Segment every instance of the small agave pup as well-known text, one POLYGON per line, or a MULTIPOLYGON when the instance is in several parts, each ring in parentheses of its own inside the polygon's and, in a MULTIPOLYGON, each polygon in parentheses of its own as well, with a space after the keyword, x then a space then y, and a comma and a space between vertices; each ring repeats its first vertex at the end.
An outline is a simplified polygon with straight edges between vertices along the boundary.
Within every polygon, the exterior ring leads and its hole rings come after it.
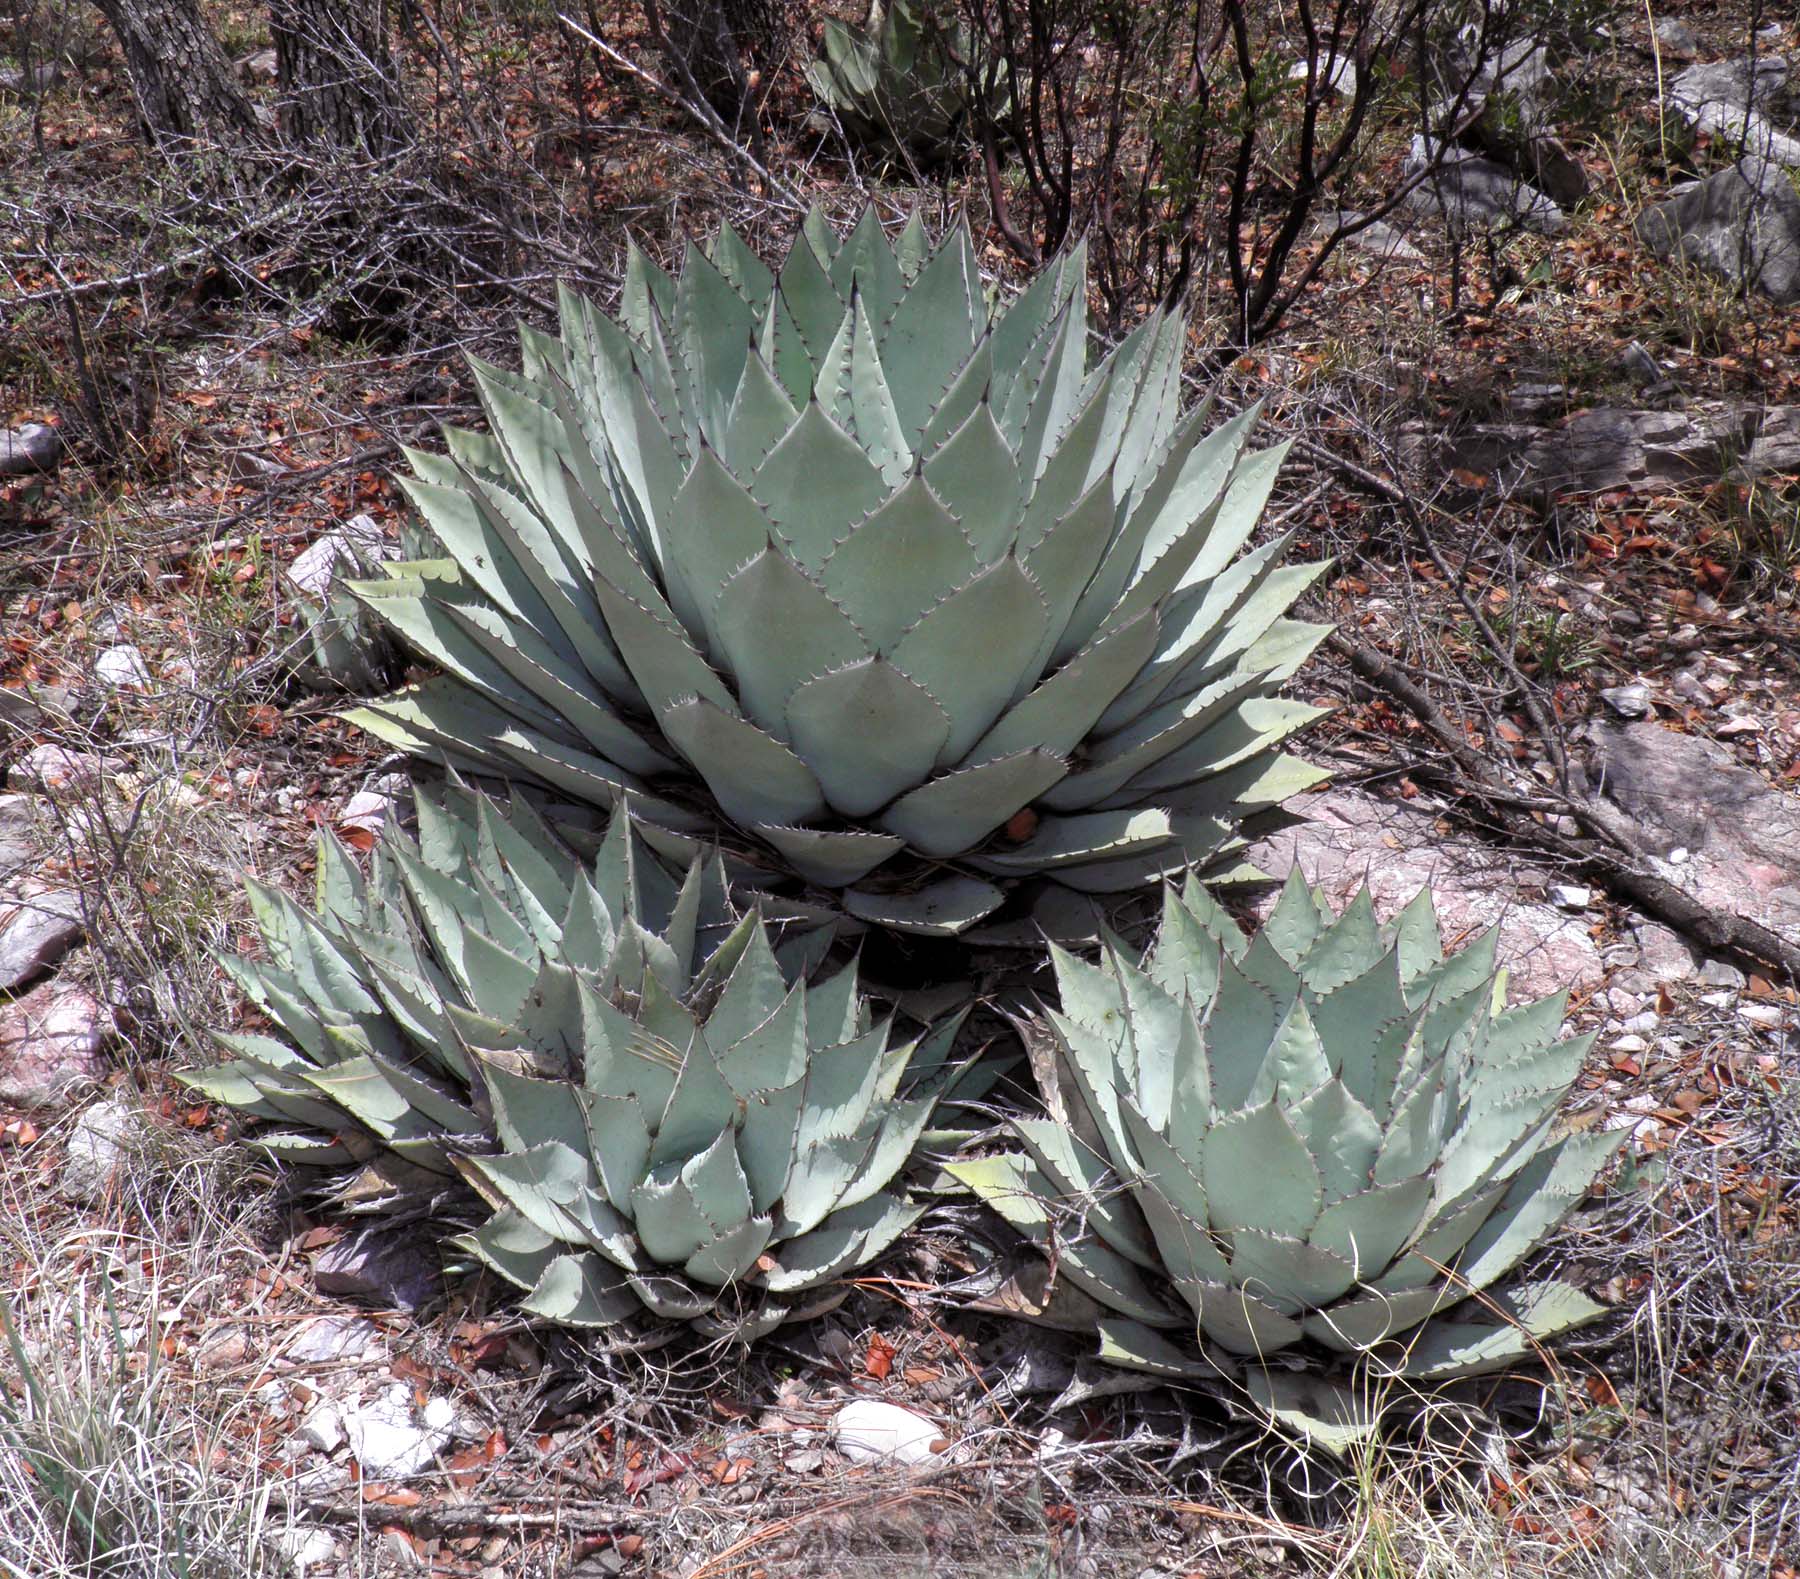
POLYGON ((1097 1330, 1104 1360, 1175 1380, 1238 1377, 1260 1408, 1319 1445, 1339 1452, 1374 1428, 1368 1385, 1383 1376, 1444 1380, 1499 1368, 1527 1356, 1538 1341, 1596 1316, 1601 1308, 1561 1282, 1492 1289, 1570 1212, 1617 1148, 1618 1135, 1553 1134, 1555 1115, 1592 1039, 1557 1040, 1563 996, 1506 1011, 1494 972, 1494 934, 1445 960, 1427 893, 1383 931, 1366 891, 1337 920, 1293 877, 1266 926, 1251 943, 1191 878, 1180 896, 1169 890, 1157 939, 1139 964, 1113 950, 1099 967, 1056 951, 1062 1010, 1048 1015, 1057 1058, 1044 1095, 1055 1120, 1020 1120, 1012 1126, 1026 1152, 965 1161, 950 1170, 1050 1255, 1055 1279, 1043 1318, 1097 1330), (1361 1372, 1347 1382, 1317 1373, 1331 1355, 1360 1357, 1361 1372))
POLYGON ((332 840, 321 844, 317 913, 254 889, 267 961, 233 961, 233 973, 281 1036, 221 1036, 235 1061, 189 1081, 214 1098, 294 1127, 259 1140, 271 1154, 304 1163, 364 1160, 386 1148, 427 1172, 462 1174, 495 1214, 456 1244, 525 1291, 525 1309, 566 1324, 604 1326, 647 1312, 720 1336, 748 1338, 835 1299, 834 1280, 879 1255, 919 1213, 900 1178, 954 1069, 943 1059, 956 1025, 942 1025, 922 1043, 895 1044, 859 994, 854 964, 810 986, 785 972, 758 917, 729 914, 721 872, 696 864, 677 882, 638 841, 627 816, 615 816, 590 870, 517 800, 507 813, 486 798, 453 791, 445 805, 420 796, 420 842, 388 838, 366 882, 332 840))
POLYGON ((1055 260, 1015 301, 991 311, 965 225, 930 251, 916 219, 891 247, 872 211, 841 244, 815 215, 776 276, 728 229, 671 279, 634 253, 618 322, 564 291, 560 339, 526 331, 522 374, 476 365, 492 435, 451 431, 446 457, 414 452, 408 489, 443 552, 358 586, 360 597, 443 674, 350 715, 389 742, 458 767, 535 780, 603 807, 625 798, 665 854, 719 845, 777 877, 799 876, 860 922, 951 936, 994 914, 1014 885, 1038 878, 1090 893, 1134 889, 1193 863, 1217 870, 1242 843, 1238 823, 1323 777, 1278 749, 1317 710, 1276 695, 1324 633, 1284 614, 1322 566, 1281 567, 1285 536, 1238 558, 1271 489, 1282 451, 1247 452, 1252 413, 1218 425, 1181 405, 1182 317, 1157 311, 1090 369, 1081 250, 1055 260))

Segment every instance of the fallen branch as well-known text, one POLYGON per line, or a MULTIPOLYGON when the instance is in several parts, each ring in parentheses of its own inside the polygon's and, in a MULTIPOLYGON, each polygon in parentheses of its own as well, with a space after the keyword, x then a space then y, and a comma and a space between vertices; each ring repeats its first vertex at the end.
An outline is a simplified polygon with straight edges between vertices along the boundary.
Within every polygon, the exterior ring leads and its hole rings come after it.
POLYGON ((1494 764, 1471 747, 1426 693, 1379 653, 1340 634, 1329 639, 1332 648, 1349 662, 1354 672, 1404 706, 1442 747, 1459 772, 1440 774, 1449 790, 1480 805, 1489 822, 1516 842, 1570 863, 1590 880, 1630 902, 1651 917, 1691 937, 1712 955, 1735 957, 1739 963, 1777 970, 1800 982, 1800 945, 1745 917, 1707 905, 1650 869, 1646 854, 1622 816, 1596 799, 1565 793, 1524 797, 1508 784, 1494 764), (1538 817, 1554 813, 1572 816, 1598 843, 1572 840, 1538 817))

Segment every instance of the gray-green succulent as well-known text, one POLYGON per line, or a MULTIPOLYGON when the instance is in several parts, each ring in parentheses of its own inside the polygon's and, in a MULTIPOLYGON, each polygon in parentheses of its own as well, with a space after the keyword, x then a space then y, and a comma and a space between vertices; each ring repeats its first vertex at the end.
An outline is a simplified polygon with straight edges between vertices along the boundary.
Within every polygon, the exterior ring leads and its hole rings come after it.
POLYGON ((969 35, 965 27, 940 17, 941 0, 874 0, 860 27, 827 16, 823 24, 822 54, 807 67, 808 83, 850 136, 863 143, 898 147, 918 158, 935 161, 951 155, 968 108, 969 35))
POLYGON ((386 1149, 426 1172, 462 1175, 494 1214, 455 1244, 524 1291, 524 1309, 565 1324, 605 1326, 643 1313, 689 1323, 707 1334, 749 1338, 834 1299, 836 1279, 880 1254, 918 1214, 901 1176, 949 1079, 953 1020, 918 1042, 897 1043, 860 994, 854 963, 808 986, 809 946, 784 965, 759 917, 731 915, 718 863, 696 863, 677 881, 617 815, 589 868, 518 799, 509 808, 453 788, 443 804, 419 795, 419 841, 387 837, 366 880, 333 840, 321 843, 316 912, 264 889, 252 888, 266 959, 228 962, 250 1001, 280 1033, 220 1036, 234 1061, 187 1078, 210 1096, 290 1128, 258 1138, 270 1154, 310 1164, 362 1160, 386 1149))
POLYGON ((358 595, 443 673, 350 716, 391 743, 467 770, 527 778, 606 807, 625 799, 666 856, 718 845, 774 876, 799 877, 860 922, 947 936, 994 914, 1018 884, 1041 879, 1091 893, 1142 887, 1191 863, 1229 867, 1242 820, 1323 776, 1278 749, 1317 710, 1276 695, 1324 632, 1284 615, 1322 566, 1282 567, 1286 535, 1238 556, 1257 524, 1283 450, 1247 451, 1253 413, 1213 426, 1206 409, 1182 410, 1183 318, 1156 311, 1090 368, 1082 250, 1060 257, 1006 306, 991 308, 966 225, 932 248, 916 218, 891 246, 872 210, 841 243, 815 214, 776 275, 728 228, 707 252, 690 245, 677 280, 632 254, 618 323, 569 290, 561 294, 561 337, 525 330, 523 372, 474 364, 491 433, 449 432, 447 456, 412 452, 408 490, 442 551, 358 586, 358 595))
POLYGON ((1558 1039, 1564 995, 1506 1010, 1492 932, 1446 960, 1428 893, 1383 929, 1365 890, 1338 919, 1295 876, 1252 943, 1192 879, 1180 895, 1168 889, 1159 934, 1140 961, 1113 947, 1098 966, 1056 950, 1061 1006, 1046 1021, 1056 1053, 1041 1077, 1052 1116, 1011 1126, 1024 1151, 952 1163, 951 1171, 1050 1255, 1057 1287, 1037 1304, 1042 1318, 1097 1331, 1104 1360, 1174 1380, 1237 1377, 1262 1410, 1335 1452, 1372 1430, 1382 1378, 1444 1379, 1477 1374, 1527 1357, 1540 1341, 1599 1314, 1601 1307, 1559 1281, 1494 1289, 1572 1210, 1618 1147, 1618 1134, 1557 1132, 1557 1112, 1592 1038, 1558 1039), (1350 1379, 1331 1375, 1331 1355, 1362 1362, 1350 1379))
MULTIPOLYGON (((342 533, 334 562, 316 595, 297 588, 293 595, 306 641, 296 666, 299 679, 314 690, 368 694, 391 685, 399 670, 397 649, 389 625, 373 617, 364 605, 345 590, 345 583, 378 574, 380 562, 352 537, 342 533)), ((410 527, 402 531, 406 552, 415 556, 427 549, 418 532, 410 527)))

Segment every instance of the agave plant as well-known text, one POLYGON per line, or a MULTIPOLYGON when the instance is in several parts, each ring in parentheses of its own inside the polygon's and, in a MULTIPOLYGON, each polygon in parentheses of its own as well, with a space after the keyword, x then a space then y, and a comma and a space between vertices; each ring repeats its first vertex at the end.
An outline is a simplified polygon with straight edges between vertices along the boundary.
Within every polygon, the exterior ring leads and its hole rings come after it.
POLYGON ((445 805, 420 796, 420 840, 387 839, 367 880, 331 839, 321 844, 316 914, 260 887, 251 889, 268 959, 230 962, 237 981, 282 1034, 220 1036, 234 1061, 188 1079, 209 1096, 295 1128, 260 1138, 271 1154, 312 1164, 364 1159, 385 1148, 421 1170, 463 1176, 494 1214, 456 1244, 523 1290, 525 1309, 569 1325, 608 1325, 644 1312, 745 1339, 832 1300, 838 1275, 876 1257, 919 1214, 900 1178, 950 1077, 951 1021, 920 1042, 897 1043, 860 994, 853 963, 810 986, 784 969, 758 916, 728 914, 722 874, 696 863, 678 883, 636 839, 625 816, 614 817, 590 871, 526 807, 453 792, 445 805))
POLYGON ((1182 318, 1157 311, 1090 370, 1081 250, 1062 257, 1003 310, 989 311, 966 225, 929 251, 916 219, 891 247, 871 210, 841 246, 816 214, 775 276, 727 228, 708 254, 690 246, 678 281, 633 254, 619 324, 565 290, 560 340, 526 330, 522 375, 475 364, 492 435, 451 431, 446 457, 413 452, 409 491, 444 552, 358 586, 358 595, 444 672, 350 717, 389 742, 467 769, 529 777, 604 806, 626 799, 666 856, 718 844, 779 874, 798 874, 860 921, 949 936, 996 912, 1014 884, 1042 877, 1084 892, 1127 890, 1195 862, 1217 867, 1240 844, 1239 821, 1323 777, 1278 748, 1318 710, 1275 695, 1324 633, 1283 613, 1322 566, 1280 567, 1286 536, 1233 561, 1256 524, 1283 452, 1246 453, 1253 412, 1212 428, 1205 409, 1181 413, 1182 318))
POLYGON ((866 143, 895 145, 922 159, 937 160, 951 152, 968 104, 964 73, 970 49, 967 29, 943 23, 929 0, 874 0, 860 28, 829 17, 825 20, 821 56, 807 67, 809 85, 851 136, 866 143))
POLYGON ((1097 1330, 1104 1360, 1171 1379, 1238 1377, 1261 1408, 1323 1446, 1339 1451, 1374 1428, 1369 1384, 1380 1378, 1448 1379, 1500 1368, 1601 1310, 1573 1287, 1553 1281, 1493 1289, 1567 1215, 1617 1148, 1617 1135, 1555 1132, 1555 1115, 1592 1039, 1557 1040, 1564 995, 1506 1010, 1493 933, 1446 959, 1428 892, 1383 930, 1365 890, 1336 920, 1296 876, 1252 943, 1193 881, 1167 895, 1158 936, 1136 964, 1113 948, 1100 966, 1055 951, 1062 1008, 1047 1019, 1056 1054, 1044 1094, 1054 1118, 1013 1124, 1024 1151, 953 1163, 951 1171, 1051 1256, 1064 1298, 1039 1302, 1039 1315, 1097 1330), (1320 1360, 1355 1358, 1361 1374, 1334 1378, 1320 1360))
MULTIPOLYGON (((307 642, 296 666, 298 676, 310 689, 371 693, 392 684, 401 667, 390 629, 344 589, 346 582, 378 574, 381 561, 373 538, 353 528, 364 522, 373 527, 368 517, 356 517, 348 528, 314 546, 315 563, 302 577, 300 562, 289 570, 294 583, 293 596, 307 642)), ((429 549, 417 529, 409 525, 402 530, 403 552, 415 557, 429 549)))

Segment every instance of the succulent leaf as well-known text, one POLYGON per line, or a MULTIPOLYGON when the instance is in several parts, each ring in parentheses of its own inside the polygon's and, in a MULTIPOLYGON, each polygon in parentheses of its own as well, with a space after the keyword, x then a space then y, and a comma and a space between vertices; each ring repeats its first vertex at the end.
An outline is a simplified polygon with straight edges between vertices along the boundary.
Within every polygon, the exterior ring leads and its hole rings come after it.
MULTIPOLYGON (((827 891, 846 921, 947 936, 978 924, 1023 888, 1015 915, 1091 936, 1091 912, 1068 895, 1138 888, 1190 865, 1225 869, 1242 821, 1319 776, 1280 750, 1316 713, 1275 696, 1323 633, 1284 614, 1319 568, 1280 566, 1287 538, 1244 553, 1280 464, 1281 450, 1249 451, 1254 410, 1217 425, 1181 403, 1182 318, 1159 310, 1091 367, 1082 248, 1058 256, 1011 302, 989 302, 966 223, 929 248, 917 222, 892 247, 871 209, 842 242, 815 211, 775 272, 731 232, 687 252, 674 279, 633 250, 618 322, 564 289, 559 337, 525 331, 522 372, 475 366, 491 435, 451 432, 448 458, 408 452, 421 530, 417 554, 354 586, 359 609, 440 668, 439 677, 356 710, 353 720, 408 753, 544 786, 610 810, 627 797, 649 840, 716 842, 740 884, 775 893, 787 877, 827 891)), ((908 58, 932 59, 913 0, 895 0, 871 26, 912 36, 908 58)), ((866 56, 830 21, 826 55, 856 75, 866 56)))

